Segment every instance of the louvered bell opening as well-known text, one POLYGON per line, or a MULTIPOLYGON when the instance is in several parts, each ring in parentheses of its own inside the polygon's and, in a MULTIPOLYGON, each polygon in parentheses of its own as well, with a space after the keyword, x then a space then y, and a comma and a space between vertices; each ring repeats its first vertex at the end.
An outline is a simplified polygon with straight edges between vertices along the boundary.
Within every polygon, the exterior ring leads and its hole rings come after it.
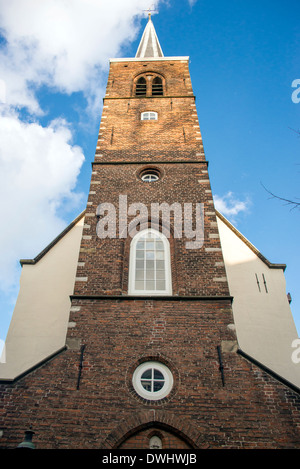
POLYGON ((161 78, 155 77, 152 83, 152 96, 164 95, 163 94, 163 86, 161 78))
POLYGON ((146 96, 146 80, 144 78, 140 78, 137 82, 136 87, 136 96, 146 96))

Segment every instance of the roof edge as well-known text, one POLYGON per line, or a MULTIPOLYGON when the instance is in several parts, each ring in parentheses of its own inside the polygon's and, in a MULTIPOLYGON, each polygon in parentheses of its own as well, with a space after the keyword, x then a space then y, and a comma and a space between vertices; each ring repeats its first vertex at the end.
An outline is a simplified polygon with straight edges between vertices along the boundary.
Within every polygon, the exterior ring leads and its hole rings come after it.
POLYGON ((242 356, 247 360, 254 364, 254 365, 258 367, 271 376, 276 380, 290 389, 299 395, 300 393, 300 388, 296 385, 268 367, 263 364, 242 350, 242 349, 238 348, 237 353, 242 356))
POLYGON ((282 269, 284 272, 286 268, 286 264, 276 263, 271 263, 253 244, 241 233, 218 211, 216 209, 216 214, 219 219, 224 222, 228 228, 246 244, 269 268, 274 269, 282 269))
POLYGON ((26 265, 34 265, 56 244, 72 229, 85 214, 86 210, 84 210, 55 238, 52 242, 47 245, 45 249, 44 249, 33 259, 20 259, 19 263, 20 262, 21 266, 26 265))
MULTIPOLYGON (((226 226, 254 252, 269 268, 286 270, 286 264, 276 263, 271 263, 251 242, 239 231, 216 209, 216 214, 219 219, 224 222, 226 226)), ((81 218, 85 216, 86 208, 50 243, 33 259, 20 259, 21 266, 26 265, 31 265, 35 264, 56 244, 76 225, 81 218)))
POLYGON ((37 363, 13 378, 1 378, 0 376, 0 384, 14 384, 18 381, 25 377, 27 375, 33 372, 37 369, 41 367, 48 362, 55 358, 63 352, 67 350, 68 349, 67 345, 64 345, 64 346, 55 352, 41 360, 41 361, 37 363))

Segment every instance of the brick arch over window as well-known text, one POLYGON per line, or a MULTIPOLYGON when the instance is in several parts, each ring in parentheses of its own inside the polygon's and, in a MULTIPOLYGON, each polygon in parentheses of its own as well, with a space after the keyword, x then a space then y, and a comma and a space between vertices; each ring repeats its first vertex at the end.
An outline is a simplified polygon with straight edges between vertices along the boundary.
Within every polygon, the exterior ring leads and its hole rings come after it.
POLYGON ((129 436, 116 448, 119 449, 150 449, 150 435, 161 434, 162 449, 175 449, 188 450, 194 448, 181 435, 177 434, 176 430, 172 429, 167 425, 160 425, 155 423, 149 427, 143 428, 139 430, 134 434, 129 436))
POLYGON ((104 447, 108 449, 149 449, 149 441, 152 435, 157 434, 161 436, 164 445, 164 449, 198 449, 197 441, 199 434, 193 429, 194 427, 187 419, 178 418, 174 415, 164 411, 154 410, 149 411, 141 413, 135 413, 132 417, 125 420, 108 436, 104 443, 104 447))
POLYGON ((162 96, 166 94, 166 81, 163 75, 156 72, 146 72, 135 77, 133 84, 133 96, 138 97, 162 96))

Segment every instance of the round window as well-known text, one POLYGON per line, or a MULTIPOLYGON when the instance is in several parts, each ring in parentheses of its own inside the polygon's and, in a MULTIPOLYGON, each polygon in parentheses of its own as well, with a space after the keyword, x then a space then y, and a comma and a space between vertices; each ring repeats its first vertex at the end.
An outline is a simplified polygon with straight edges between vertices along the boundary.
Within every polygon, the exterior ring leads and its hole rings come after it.
POLYGON ((136 392, 142 397, 146 399, 153 400, 158 400, 163 398, 167 396, 171 390, 173 386, 173 377, 171 371, 164 365, 158 362, 145 362, 138 366, 133 375, 132 383, 136 392))
POLYGON ((152 182, 156 181, 160 179, 160 172, 158 169, 154 168, 145 168, 139 173, 139 177, 140 177, 142 181, 147 182, 152 182))
POLYGON ((157 181, 159 178, 157 174, 150 172, 152 173, 148 172, 150 173, 146 173, 142 175, 141 179, 145 182, 150 182, 157 181))

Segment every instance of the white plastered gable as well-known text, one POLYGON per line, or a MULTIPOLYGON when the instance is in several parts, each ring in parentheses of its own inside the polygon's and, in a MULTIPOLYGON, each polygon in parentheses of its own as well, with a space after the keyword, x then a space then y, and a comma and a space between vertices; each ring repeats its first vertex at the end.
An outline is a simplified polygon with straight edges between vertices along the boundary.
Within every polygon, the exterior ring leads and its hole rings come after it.
POLYGON ((293 363, 292 356, 294 349, 292 345, 298 335, 287 296, 284 272, 285 265, 271 263, 240 233, 218 212, 217 219, 223 255, 229 286, 230 293, 233 298, 233 313, 239 349, 269 369, 294 385, 300 388, 300 364, 293 363))

